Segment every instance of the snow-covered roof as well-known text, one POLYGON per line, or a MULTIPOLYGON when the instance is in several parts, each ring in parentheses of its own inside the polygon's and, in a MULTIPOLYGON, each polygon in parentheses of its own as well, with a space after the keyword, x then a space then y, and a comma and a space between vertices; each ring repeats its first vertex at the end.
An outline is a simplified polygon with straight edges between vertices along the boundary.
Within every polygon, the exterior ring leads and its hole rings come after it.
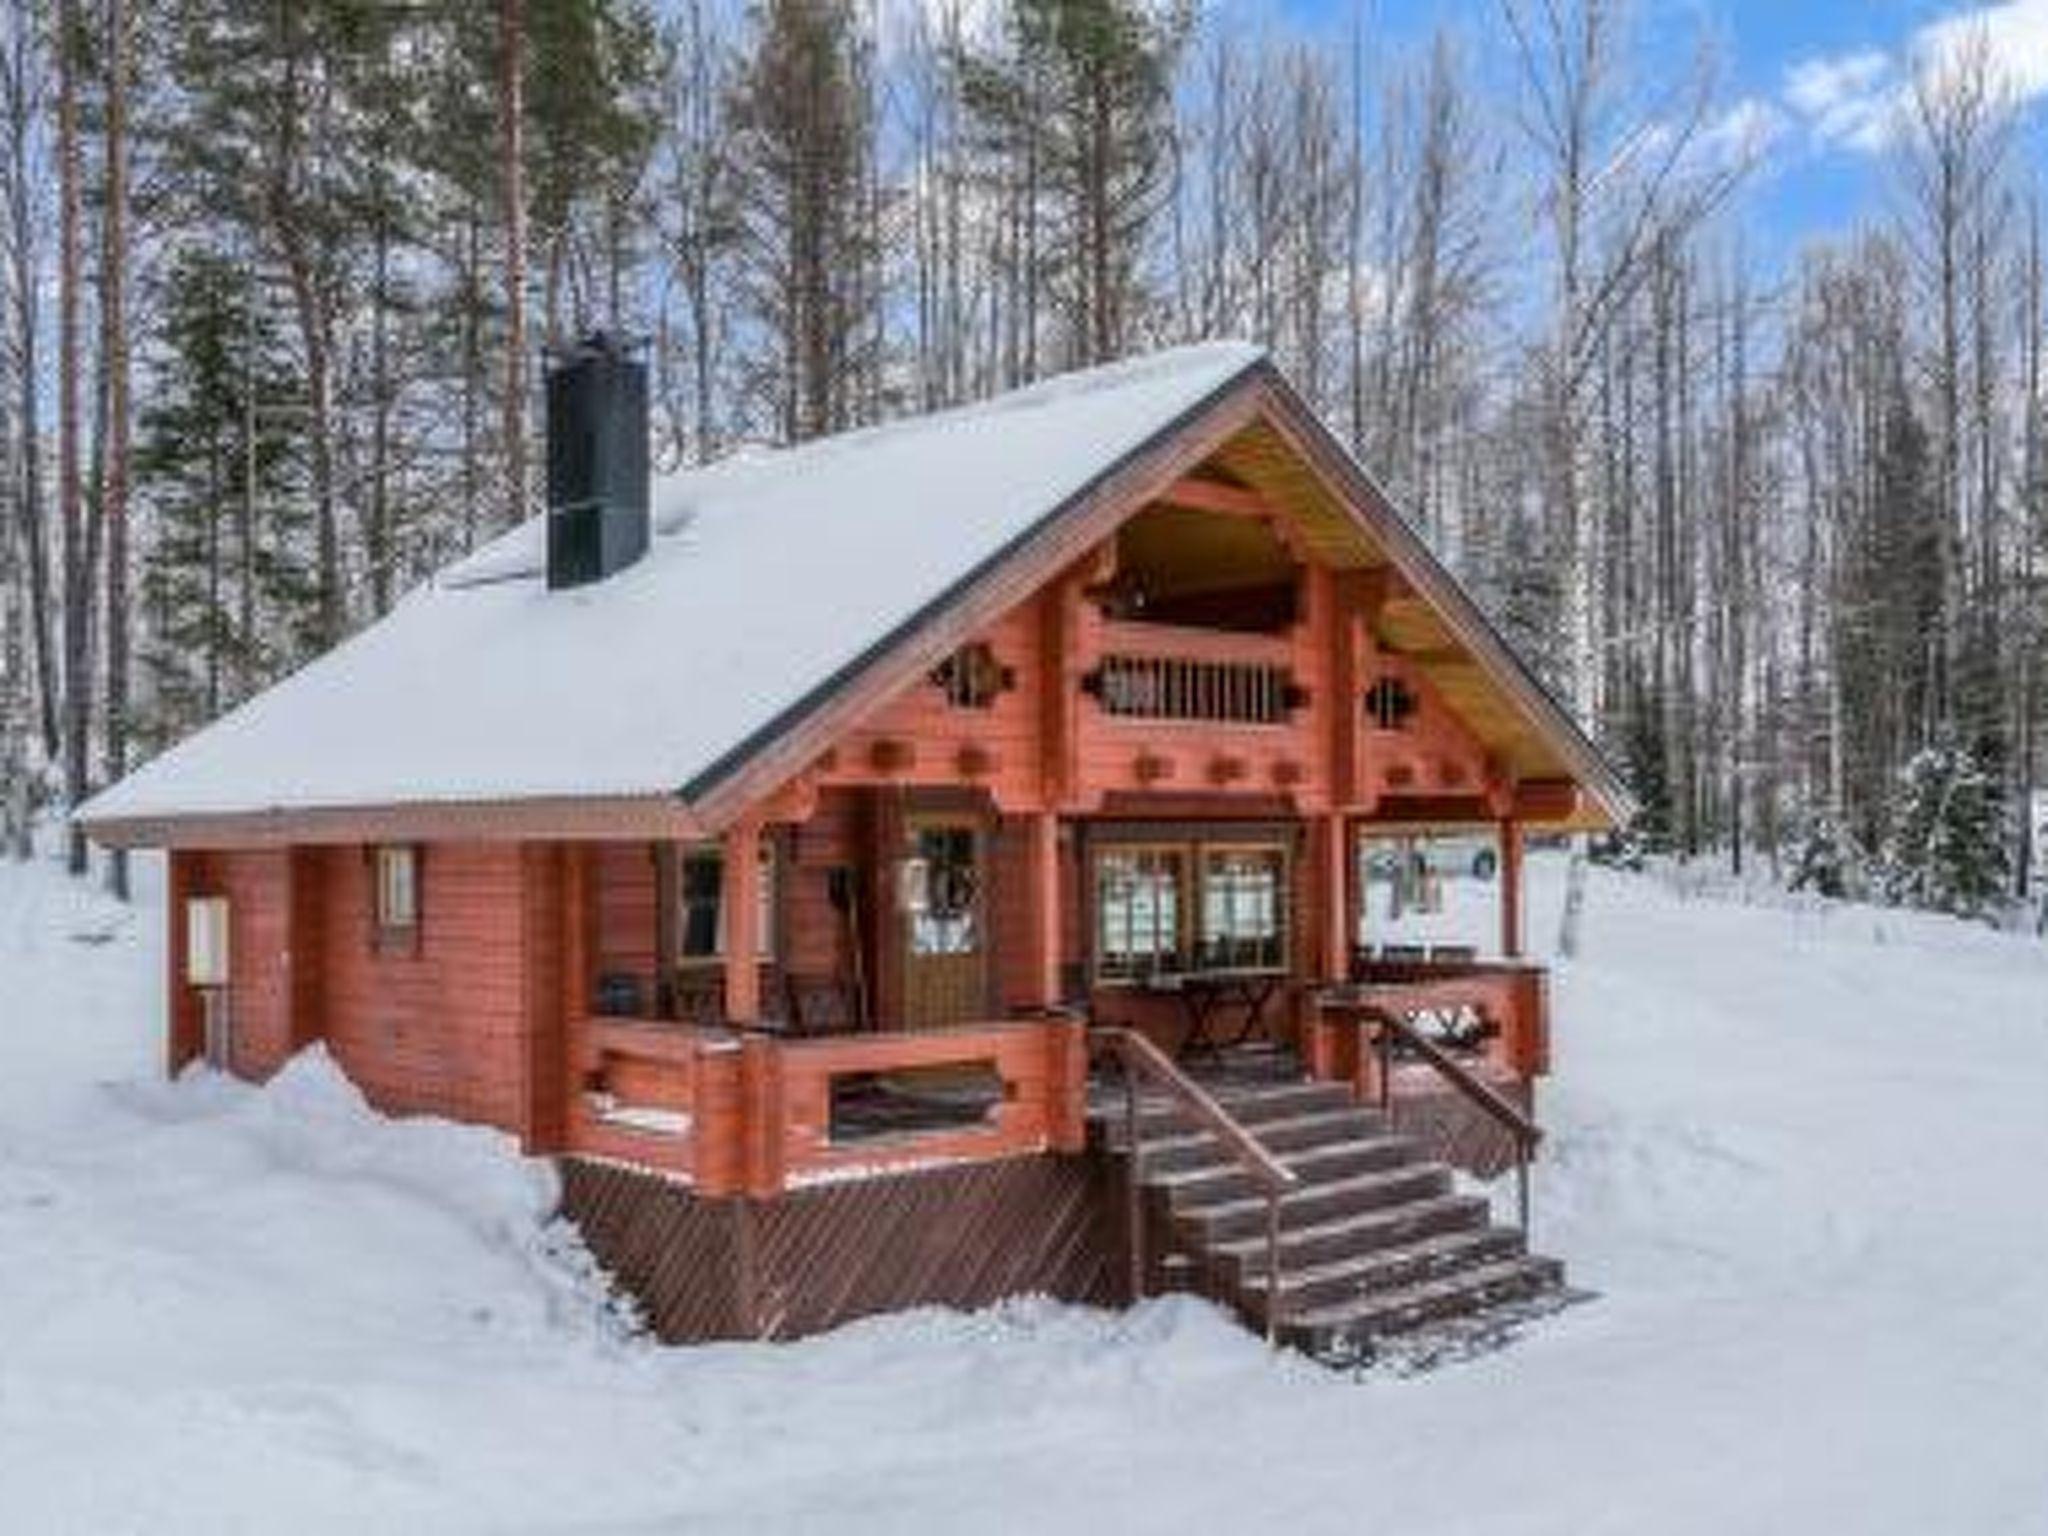
POLYGON ((550 592, 544 577, 544 518, 537 517, 429 580, 373 625, 93 798, 78 816, 89 827, 203 817, 406 804, 678 795, 1004 554, 1108 471, 1262 364, 1260 349, 1228 341, 1181 348, 1049 381, 990 401, 663 477, 653 488, 654 539, 645 559, 600 584, 550 592))

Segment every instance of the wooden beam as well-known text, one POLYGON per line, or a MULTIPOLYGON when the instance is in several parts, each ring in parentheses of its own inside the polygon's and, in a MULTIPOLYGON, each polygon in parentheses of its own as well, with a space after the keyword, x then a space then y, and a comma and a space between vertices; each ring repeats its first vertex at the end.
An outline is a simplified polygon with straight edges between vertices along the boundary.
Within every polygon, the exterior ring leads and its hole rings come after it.
POLYGON ((1355 575, 1358 610, 1369 626, 1376 627, 1383 610, 1393 603, 1414 597, 1414 590, 1402 573, 1390 563, 1358 570, 1355 575))
POLYGON ((1463 667, 1483 674, 1483 670, 1462 648, 1452 647, 1405 650, 1388 644, 1384 649, 1410 662, 1427 668, 1448 667, 1463 667))
POLYGON ((1209 511, 1236 515, 1262 517, 1275 515, 1275 508, 1262 493, 1254 489, 1216 480, 1187 476, 1176 480, 1156 497, 1157 502, 1183 509, 1209 511))

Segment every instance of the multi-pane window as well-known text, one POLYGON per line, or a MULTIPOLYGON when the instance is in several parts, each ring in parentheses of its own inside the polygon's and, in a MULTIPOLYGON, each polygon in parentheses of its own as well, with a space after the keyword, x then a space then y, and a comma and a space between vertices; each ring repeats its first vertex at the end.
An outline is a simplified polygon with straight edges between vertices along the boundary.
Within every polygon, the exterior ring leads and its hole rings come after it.
POLYGON ((1286 854, 1277 847, 1205 849, 1202 866, 1202 920, 1200 958, 1204 966, 1222 968, 1273 968, 1284 964, 1284 908, 1286 877, 1286 854))
POLYGON ((1280 844, 1228 845, 1197 843, 1104 845, 1095 850, 1095 975, 1105 981, 1141 980, 1150 975, 1214 969, 1277 969, 1286 965, 1288 859, 1280 844))
POLYGON ((1139 978, 1156 972, 1182 970, 1183 887, 1186 865, 1183 850, 1146 847, 1104 848, 1096 856, 1096 966, 1099 977, 1112 980, 1139 978))
MULTIPOLYGON (((680 928, 680 958, 686 963, 708 963, 721 959, 725 953, 723 897, 724 854, 719 846, 707 844, 686 848, 678 862, 678 913, 680 928)), ((773 845, 765 840, 759 844, 760 874, 757 886, 757 956, 765 959, 773 954, 773 917, 775 902, 773 845)))
POLYGON ((972 955, 979 951, 980 894, 975 829, 962 825, 933 825, 916 828, 913 839, 914 853, 909 868, 912 888, 907 892, 912 952, 917 956, 972 955))

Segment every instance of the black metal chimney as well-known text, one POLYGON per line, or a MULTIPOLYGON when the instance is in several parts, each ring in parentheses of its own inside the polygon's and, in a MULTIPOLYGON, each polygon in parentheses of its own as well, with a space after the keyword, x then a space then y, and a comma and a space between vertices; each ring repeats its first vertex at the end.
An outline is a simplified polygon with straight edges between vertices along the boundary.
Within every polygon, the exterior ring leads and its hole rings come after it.
POLYGON ((629 354, 621 338, 599 331, 577 347, 557 355, 546 380, 548 489, 547 580, 550 590, 602 581, 645 555, 650 539, 646 365, 629 354))

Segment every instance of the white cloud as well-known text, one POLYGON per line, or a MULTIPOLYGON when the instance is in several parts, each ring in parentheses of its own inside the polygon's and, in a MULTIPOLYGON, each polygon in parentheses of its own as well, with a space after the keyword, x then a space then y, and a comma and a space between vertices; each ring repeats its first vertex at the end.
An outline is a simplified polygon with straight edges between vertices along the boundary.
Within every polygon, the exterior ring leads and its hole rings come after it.
POLYGON ((1755 160, 1776 143, 1788 128, 1790 120, 1784 110, 1769 100, 1754 96, 1747 96, 1738 100, 1702 128, 1697 148, 1714 162, 1738 164, 1755 160))
POLYGON ((1963 11, 1928 24, 1915 33, 1911 46, 1915 65, 1939 70, 1953 68, 1968 57, 1980 38, 2004 85, 2021 101, 2029 101, 2048 92, 2048 0, 2008 0, 2000 4, 1963 11))
POLYGON ((1806 125, 1816 143, 1874 153, 1889 143, 1915 73, 1955 68, 1982 39, 2005 88, 2022 104, 2048 93, 2048 0, 2000 0, 1996 3, 1959 8, 1917 28, 1896 53, 1875 49, 1804 59, 1787 70, 1782 101, 1806 125))
POLYGON ((1880 148, 1896 103, 1901 80, 1892 58, 1875 49, 1845 55, 1805 60, 1793 66, 1786 77, 1785 100, 1821 142, 1865 149, 1880 148))

